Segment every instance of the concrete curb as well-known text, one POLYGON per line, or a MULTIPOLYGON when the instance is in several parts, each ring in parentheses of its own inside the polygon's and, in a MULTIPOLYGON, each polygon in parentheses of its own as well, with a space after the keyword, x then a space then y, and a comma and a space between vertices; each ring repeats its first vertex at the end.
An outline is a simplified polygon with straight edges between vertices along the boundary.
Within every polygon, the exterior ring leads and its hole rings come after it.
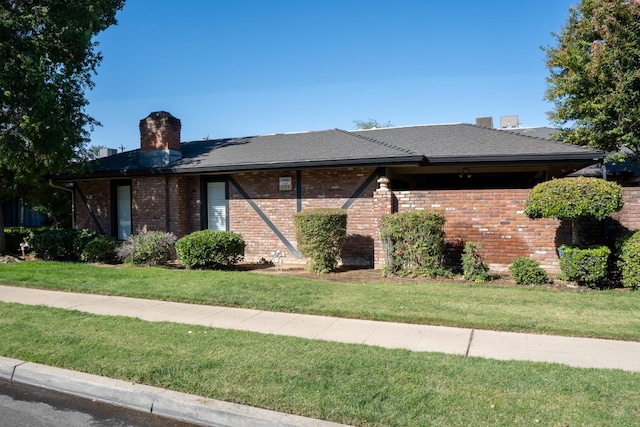
POLYGON ((47 389, 130 408, 136 410, 183 421, 208 426, 228 426, 249 427, 253 426, 302 427, 322 427, 343 426, 340 424, 221 401, 124 381, 8 358, 0 357, 0 378, 5 380, 47 389))

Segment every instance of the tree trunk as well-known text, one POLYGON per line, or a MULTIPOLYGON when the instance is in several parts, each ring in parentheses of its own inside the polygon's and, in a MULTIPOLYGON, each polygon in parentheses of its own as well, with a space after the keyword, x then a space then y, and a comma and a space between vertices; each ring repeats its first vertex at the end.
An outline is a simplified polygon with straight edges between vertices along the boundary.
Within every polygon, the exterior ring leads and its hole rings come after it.
POLYGON ((0 256, 3 256, 7 254, 6 240, 4 230, 4 219, 1 204, 0 202, 0 256))
POLYGON ((578 219, 574 217, 571 221, 572 229, 572 245, 578 246, 579 242, 578 233, 578 219))

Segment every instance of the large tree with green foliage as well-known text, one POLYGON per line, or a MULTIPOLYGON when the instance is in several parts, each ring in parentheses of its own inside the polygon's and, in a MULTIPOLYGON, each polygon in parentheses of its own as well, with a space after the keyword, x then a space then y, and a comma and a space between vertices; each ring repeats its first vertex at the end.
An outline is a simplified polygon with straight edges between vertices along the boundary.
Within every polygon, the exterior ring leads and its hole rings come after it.
MULTIPOLYGON (((102 55, 97 51, 94 36, 117 22, 115 15, 124 5, 124 0, 0 0, 0 202, 17 196, 28 197, 44 176, 69 170, 69 165, 84 158, 90 130, 98 123, 85 113, 86 100, 84 92, 93 86, 92 79, 102 55)), ((3 217, 0 209, 0 254, 6 253, 3 217)))
POLYGON ((559 34, 554 34, 558 45, 545 48, 549 73, 546 99, 554 103, 554 109, 549 114, 549 118, 557 125, 563 128, 560 138, 567 142, 594 147, 613 152, 624 145, 633 151, 636 155, 640 155, 640 0, 582 0, 577 7, 570 9, 568 20, 559 34))

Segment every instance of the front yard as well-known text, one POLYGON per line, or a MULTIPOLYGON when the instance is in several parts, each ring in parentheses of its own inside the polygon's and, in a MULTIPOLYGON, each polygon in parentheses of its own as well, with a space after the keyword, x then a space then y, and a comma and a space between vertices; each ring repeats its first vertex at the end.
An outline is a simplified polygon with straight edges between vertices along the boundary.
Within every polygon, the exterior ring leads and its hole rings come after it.
MULTIPOLYGON (((528 362, 508 362, 433 353, 421 353, 168 323, 159 323, 34 306, 0 303, 0 355, 161 387, 227 401, 360 426, 453 426, 572 425, 615 426, 640 424, 640 374, 613 370, 571 368, 559 365, 528 362)), ((321 278, 283 274, 259 274, 255 272, 223 272, 46 262, 27 262, 0 265, 0 284, 242 307, 370 319, 579 336, 640 340, 639 292, 625 291, 600 291, 523 287, 505 283, 481 284, 408 280, 377 280, 340 282, 340 273, 321 278)))
MULTIPOLYGON (((498 330, 640 341, 640 292, 625 290, 594 291, 586 289, 572 290, 548 287, 515 286, 503 283, 478 284, 465 282, 406 279, 344 282, 322 280, 323 276, 293 277, 287 274, 276 275, 234 271, 204 271, 48 262, 24 262, 0 265, 0 284, 165 300, 342 317, 498 330)), ((327 276, 339 280, 340 273, 327 276)))

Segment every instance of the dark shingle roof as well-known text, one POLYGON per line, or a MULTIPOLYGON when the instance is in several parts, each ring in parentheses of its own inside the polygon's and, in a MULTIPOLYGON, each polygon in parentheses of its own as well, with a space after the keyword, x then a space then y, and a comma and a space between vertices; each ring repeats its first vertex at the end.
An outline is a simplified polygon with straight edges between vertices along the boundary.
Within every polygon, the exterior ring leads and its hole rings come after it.
POLYGON ((347 131, 335 129, 320 131, 186 142, 181 144, 182 158, 169 166, 152 168, 138 166, 138 150, 123 153, 96 161, 92 166, 95 175, 166 173, 193 173, 319 167, 372 166, 447 164, 502 163, 579 161, 588 163, 603 156, 602 151, 562 143, 517 132, 496 130, 467 124, 447 124, 384 128, 367 130, 347 131))
POLYGON ((422 154, 426 157, 429 163, 490 162, 508 162, 534 160, 546 160, 550 161, 576 159, 586 160, 601 157, 602 151, 581 147, 539 137, 534 137, 516 132, 491 129, 468 124, 451 124, 449 125, 432 125, 395 128, 383 128, 364 131, 357 131, 352 133, 370 135, 374 138, 382 139, 391 143, 422 154))

